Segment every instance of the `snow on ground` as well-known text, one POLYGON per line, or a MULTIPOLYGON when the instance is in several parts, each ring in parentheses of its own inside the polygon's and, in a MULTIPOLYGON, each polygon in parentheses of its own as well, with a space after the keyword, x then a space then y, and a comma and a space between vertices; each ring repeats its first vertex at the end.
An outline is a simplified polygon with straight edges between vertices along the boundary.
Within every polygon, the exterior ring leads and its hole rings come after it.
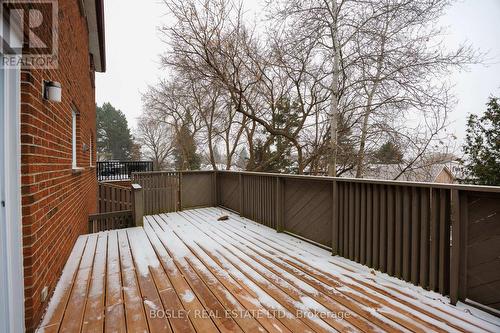
MULTIPOLYGON (((276 249, 288 254, 293 258, 299 258, 318 271, 337 277, 345 286, 341 288, 351 293, 357 292, 350 289, 349 285, 360 287, 369 295, 376 296, 390 302, 397 298, 414 305, 420 310, 427 311, 433 313, 440 309, 440 316, 451 322, 459 322, 462 327, 473 331, 475 327, 459 319, 464 318, 470 323, 491 331, 500 331, 500 319, 477 309, 461 303, 457 306, 449 305, 449 298, 422 288, 388 275, 371 269, 367 267, 338 256, 331 256, 330 252, 301 240, 282 233, 276 233, 274 230, 244 218, 225 210, 216 208, 196 209, 208 219, 209 223, 217 229, 220 237, 224 238, 224 229, 230 229, 234 232, 240 231, 240 235, 250 235, 268 244, 262 248, 276 249), (384 296, 372 289, 366 288, 363 284, 375 285, 393 297, 384 296), (230 215, 230 220, 225 222, 217 221, 217 217, 222 215, 230 215), (397 288, 395 292, 392 288, 397 288)), ((413 315, 419 316, 423 314, 398 302, 397 307, 403 309, 413 315)), ((425 319, 439 327, 450 328, 431 318, 425 319)), ((203 232, 197 233, 193 230, 195 239, 207 237, 203 232)), ((180 213, 193 220, 195 215, 188 211, 180 213)), ((252 244, 248 238, 247 245, 252 244)), ((215 242, 208 243, 213 247, 215 242)), ((176 214, 168 214, 171 218, 176 214)))
MULTIPOLYGON (((472 332, 483 331, 500 332, 500 319, 463 303, 453 306, 449 303, 449 298, 422 288, 341 257, 332 256, 330 252, 300 239, 284 234, 220 208, 204 208, 145 217, 144 229, 134 228, 108 233, 115 239, 127 235, 136 270, 140 277, 149 277, 151 269, 165 269, 168 275, 180 274, 193 279, 199 274, 215 294, 227 300, 230 308, 238 309, 255 308, 272 315, 281 314, 281 322, 274 322, 265 328, 273 330, 273 325, 296 321, 298 313, 292 313, 294 308, 304 316, 301 320, 310 327, 333 331, 333 325, 342 331, 352 330, 360 321, 366 325, 365 330, 374 331, 383 331, 383 327, 392 327, 402 331, 408 331, 408 327, 401 326, 410 323, 414 329, 425 331, 429 329, 426 325, 449 332, 455 332, 464 329, 472 332), (334 311, 352 314, 352 320, 316 316, 334 311), (216 220, 222 215, 229 215, 229 221, 216 220), (143 246, 149 241, 155 248, 148 245, 143 246)), ((84 252, 95 250, 98 237, 109 236, 107 232, 79 238, 64 269, 41 326, 53 324, 58 306, 65 305, 70 293, 73 280, 81 267, 90 264, 79 260, 84 252)), ((185 288, 177 294, 184 303, 197 302, 196 290, 185 288)), ((155 303, 143 298, 144 305, 156 309, 155 303)), ((115 269, 119 262, 110 261, 108 267, 115 269)), ((303 331, 308 332, 308 327, 304 325, 303 331)), ((124 293, 130 292, 124 287, 124 293)))

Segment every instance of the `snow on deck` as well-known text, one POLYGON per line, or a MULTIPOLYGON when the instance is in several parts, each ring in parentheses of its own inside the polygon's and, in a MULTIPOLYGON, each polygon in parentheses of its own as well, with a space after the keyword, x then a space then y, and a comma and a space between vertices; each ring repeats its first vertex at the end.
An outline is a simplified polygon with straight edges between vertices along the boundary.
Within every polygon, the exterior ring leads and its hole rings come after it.
POLYGON ((213 332, 444 332, 500 332, 500 319, 463 304, 452 306, 447 298, 337 256, 333 256, 327 251, 291 236, 281 233, 219 208, 205 208, 174 213, 146 216, 143 228, 132 228, 80 236, 67 263, 38 331, 43 332, 213 332), (229 215, 229 220, 217 221, 221 215, 229 215))

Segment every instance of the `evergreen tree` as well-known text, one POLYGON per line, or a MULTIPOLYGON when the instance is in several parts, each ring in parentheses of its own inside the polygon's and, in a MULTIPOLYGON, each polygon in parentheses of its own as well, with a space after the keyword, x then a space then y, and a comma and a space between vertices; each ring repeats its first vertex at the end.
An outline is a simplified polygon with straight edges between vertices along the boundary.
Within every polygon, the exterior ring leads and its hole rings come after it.
POLYGON ((236 163, 237 167, 243 170, 245 170, 248 162, 248 157, 249 159, 248 153, 245 147, 243 147, 240 151, 238 155, 238 158, 236 163))
POLYGON ((373 157, 373 162, 377 163, 386 164, 400 164, 403 160, 403 154, 399 146, 391 140, 389 140, 381 146, 374 152, 373 157))
POLYGON ((500 185, 500 99, 492 97, 488 100, 486 112, 480 117, 477 115, 470 115, 467 122, 466 139, 463 149, 466 156, 465 166, 468 174, 467 182, 484 185, 500 185))
MULTIPOLYGON (((271 142, 265 145, 263 139, 257 139, 254 147, 255 167, 260 167, 259 171, 276 172, 291 173, 295 173, 297 168, 294 162, 296 159, 292 157, 292 149, 293 145, 283 136, 279 135, 272 138, 271 142)), ((273 128, 285 130, 291 133, 299 126, 299 107, 296 102, 292 102, 286 98, 282 98, 276 105, 275 111, 273 115, 273 128)))
POLYGON ((197 148, 195 140, 188 126, 184 125, 180 127, 180 128, 176 136, 175 148, 173 149, 173 153, 175 166, 177 170, 199 170, 201 166, 201 156, 197 152, 197 148))
POLYGON ((106 159, 123 160, 127 160, 131 158, 133 147, 133 139, 128 124, 127 120, 123 112, 115 108, 109 103, 104 103, 101 107, 96 106, 97 147, 97 152, 106 159))

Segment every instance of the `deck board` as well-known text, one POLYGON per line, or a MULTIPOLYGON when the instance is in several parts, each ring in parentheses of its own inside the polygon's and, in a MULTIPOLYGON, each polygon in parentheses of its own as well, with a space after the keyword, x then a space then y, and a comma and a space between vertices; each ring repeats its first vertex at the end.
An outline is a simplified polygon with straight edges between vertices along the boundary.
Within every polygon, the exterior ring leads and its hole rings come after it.
POLYGON ((447 299, 436 293, 425 291, 399 279, 393 278, 337 256, 311 244, 269 228, 220 208, 202 208, 182 212, 147 216, 143 228, 132 228, 81 236, 75 245, 38 331, 43 332, 233 332, 328 332, 342 331, 375 332, 500 332, 500 320, 476 311, 472 312, 447 304, 447 299), (228 221, 217 221, 221 215, 229 215, 228 221))
POLYGON ((308 290, 304 291, 310 296, 333 312, 348 311, 348 309, 353 310, 353 315, 346 319, 346 320, 359 329, 365 331, 375 330, 376 328, 372 322, 377 323, 380 327, 389 332, 393 332, 400 331, 401 328, 395 325, 389 325, 375 317, 367 310, 362 308, 354 302, 348 299, 325 284, 311 278, 307 275, 298 270, 286 265, 278 259, 273 257, 253 243, 238 233, 232 234, 223 229, 217 229, 223 234, 230 238, 234 237, 242 246, 234 245, 241 251, 245 252, 251 259, 267 268, 272 273, 282 277, 290 283, 301 288, 302 282, 310 284, 315 290, 312 291, 308 290))
POLYGON ((109 232, 108 234, 106 285, 106 291, 105 328, 105 332, 115 332, 119 333, 126 332, 125 313, 121 272, 118 244, 118 237, 117 232, 109 232))
POLYGON ((69 301, 61 324, 60 331, 65 332, 69 332, 80 331, 82 327, 85 308, 88 298, 89 285, 91 280, 94 260, 96 251, 97 239, 98 237, 96 233, 88 236, 89 237, 82 257, 77 275, 73 285, 69 301))

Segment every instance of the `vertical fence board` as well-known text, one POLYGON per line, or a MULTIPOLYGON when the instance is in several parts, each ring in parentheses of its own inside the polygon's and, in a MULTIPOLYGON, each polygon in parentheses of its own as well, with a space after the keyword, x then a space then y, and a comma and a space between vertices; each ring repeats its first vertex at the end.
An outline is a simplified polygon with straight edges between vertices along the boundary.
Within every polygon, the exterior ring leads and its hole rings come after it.
POLYGON ((438 283, 439 257, 438 259, 439 237, 439 224, 438 220, 439 214, 439 193, 437 189, 431 188, 430 191, 431 212, 430 217, 430 239, 429 262, 429 289, 435 291, 437 290, 438 283))
POLYGON ((349 251, 349 256, 348 258, 352 260, 354 259, 354 223, 355 225, 354 216, 355 205, 354 202, 354 191, 355 184, 350 182, 349 187, 349 235, 348 239, 349 251))
POLYGON ((387 189, 387 271, 389 275, 394 275, 394 237, 395 230, 394 222, 395 224, 394 217, 394 187, 390 186, 387 189))
POLYGON ((425 288, 429 287, 428 286, 429 258, 429 250, 430 246, 429 235, 429 209, 430 203, 429 199, 430 195, 429 196, 430 189, 421 189, 421 199, 420 212, 421 216, 420 225, 420 265, 419 269, 420 275, 419 285, 425 288))
POLYGON ((355 221, 354 228, 354 240, 355 238, 354 245, 354 260, 359 262, 360 258, 360 184, 356 182, 355 187, 355 193, 354 198, 355 202, 354 207, 355 205, 355 212, 354 217, 355 221))
POLYGON ((420 195, 420 189, 413 186, 412 191, 412 197, 411 220, 411 282, 417 285, 419 276, 418 272, 419 262, 419 252, 420 240, 419 233, 420 229, 419 225, 420 219, 420 207, 419 203, 420 195))
POLYGON ((456 304, 458 300, 459 285, 460 275, 460 266, 459 266, 462 249, 463 244, 461 239, 462 227, 460 219, 460 208, 459 191, 455 189, 451 191, 451 212, 452 234, 451 259, 450 274, 451 275, 450 282, 450 298, 452 304, 456 304))
POLYGON ((372 237, 372 267, 378 270, 380 261, 379 260, 379 244, 380 222, 379 218, 380 216, 380 185, 373 185, 373 201, 372 213, 373 229, 371 237, 372 237))
POLYGON ((363 264, 367 263, 366 262, 366 232, 367 222, 366 224, 367 217, 366 212, 366 185, 364 184, 360 184, 361 188, 361 196, 360 201, 361 199, 360 212, 360 221, 361 225, 360 229, 360 262, 363 264))
POLYGON ((344 231, 345 225, 344 221, 345 209, 344 205, 345 197, 344 192, 345 184, 343 183, 337 183, 338 189, 339 201, 338 199, 339 215, 338 219, 339 229, 339 236, 338 234, 339 242, 339 253, 341 256, 345 256, 344 241, 344 231))
POLYGON ((403 220, 402 255, 402 276, 404 280, 409 281, 410 279, 410 274, 411 236, 411 231, 410 227, 411 219, 411 206, 409 188, 405 187, 403 190, 403 220))
POLYGON ((366 217, 367 215, 367 228, 366 237, 367 241, 366 248, 367 253, 366 254, 366 262, 367 266, 372 267, 373 262, 372 257, 372 250, 373 218, 373 191, 372 193, 373 188, 373 184, 367 184, 367 196, 366 200, 367 210, 366 217))
POLYGON ((379 268, 382 272, 386 272, 387 270, 386 266, 387 262, 387 204, 386 200, 387 192, 387 187, 384 185, 380 185, 380 214, 379 223, 380 227, 379 234, 379 268))
POLYGON ((349 215, 349 207, 348 209, 349 201, 349 194, 348 190, 349 188, 349 184, 345 183, 343 185, 343 222, 342 220, 343 228, 343 256, 347 258, 348 256, 348 233, 349 227, 348 223, 349 215))
POLYGON ((276 194, 277 194, 276 198, 277 208, 277 227, 276 229, 281 232, 284 228, 284 180, 281 178, 277 177, 276 179, 277 189, 276 194))
POLYGON ((337 255, 339 252, 339 219, 338 204, 339 200, 338 195, 338 188, 336 180, 333 180, 332 183, 332 254, 337 255))
POLYGON ((439 229, 439 292, 442 294, 447 294, 449 289, 450 249, 450 221, 449 217, 450 211, 450 192, 442 189, 440 190, 439 229))

